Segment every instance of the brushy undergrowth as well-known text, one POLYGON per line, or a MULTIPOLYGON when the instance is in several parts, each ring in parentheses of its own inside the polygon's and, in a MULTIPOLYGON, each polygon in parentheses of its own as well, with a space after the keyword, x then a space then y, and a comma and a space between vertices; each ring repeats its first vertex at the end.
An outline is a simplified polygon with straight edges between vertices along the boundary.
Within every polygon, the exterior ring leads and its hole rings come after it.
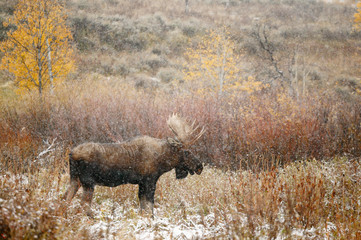
POLYGON ((41 101, 35 94, 8 100, 2 103, 0 126, 1 151, 5 160, 13 164, 32 165, 34 159, 40 152, 39 143, 62 143, 68 149, 75 145, 88 141, 105 142, 114 142, 126 140, 138 135, 148 135, 160 138, 172 135, 166 125, 166 120, 174 111, 198 122, 201 126, 205 126, 207 131, 194 149, 204 162, 221 167, 237 169, 241 166, 245 168, 267 168, 277 163, 281 165, 296 160, 314 158, 320 159, 343 155, 354 157, 361 156, 361 100, 359 96, 344 98, 336 93, 313 93, 297 99, 288 95, 286 91, 265 89, 264 91, 248 94, 240 92, 232 95, 220 97, 165 92, 161 90, 136 90, 133 86, 120 82, 115 79, 108 78, 104 80, 87 80, 77 83, 69 83, 60 88, 51 96, 44 96, 41 101), (255 165, 254 160, 261 165, 255 165))
MULTIPOLYGON (((62 166, 56 169, 43 168, 32 174, 18 174, 2 171, 0 181, 0 221, 1 239, 117 239, 121 238, 132 239, 248 239, 262 238, 273 239, 357 239, 361 236, 361 209, 360 205, 361 187, 361 170, 360 159, 349 159, 344 157, 323 161, 312 160, 292 163, 284 168, 276 168, 256 173, 251 171, 225 172, 218 169, 207 167, 201 175, 189 177, 183 180, 176 180, 173 170, 160 178, 156 194, 155 218, 140 217, 138 210, 137 187, 133 185, 126 185, 115 188, 97 187, 92 207, 95 219, 89 219, 84 213, 78 195, 69 206, 60 200, 69 179, 62 166)), ((53 152, 47 156, 55 156, 60 153, 53 152)))

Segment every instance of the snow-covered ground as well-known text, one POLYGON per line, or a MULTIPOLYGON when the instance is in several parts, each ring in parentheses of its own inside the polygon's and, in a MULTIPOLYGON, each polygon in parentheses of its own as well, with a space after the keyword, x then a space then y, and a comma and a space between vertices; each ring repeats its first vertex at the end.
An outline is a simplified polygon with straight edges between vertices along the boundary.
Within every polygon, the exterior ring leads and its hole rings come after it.
MULTIPOLYGON (((263 199, 249 198, 249 194, 263 194, 250 189, 261 184, 262 180, 268 174, 256 176, 249 172, 231 173, 209 168, 205 168, 204 172, 199 176, 193 176, 181 181, 175 180, 174 173, 166 173, 159 181, 156 196, 155 212, 154 217, 140 215, 138 210, 137 187, 127 185, 115 188, 100 187, 96 188, 91 209, 95 218, 88 218, 83 211, 81 200, 81 191, 70 204, 64 204, 60 199, 65 190, 68 180, 67 174, 55 177, 46 170, 41 171, 35 175, 27 174, 21 174, 15 175, 8 172, 0 174, 0 224, 5 215, 11 229, 36 229, 40 233, 44 230, 56 226, 53 230, 54 235, 61 239, 211 239, 242 239, 250 237, 260 239, 337 239, 335 233, 340 232, 340 222, 342 218, 335 222, 338 218, 332 215, 320 218, 321 222, 307 225, 298 220, 299 214, 294 209, 291 213, 284 198, 285 190, 275 194, 281 198, 279 205, 274 209, 271 204, 263 208, 262 204, 270 204, 269 199, 263 199), (248 181, 254 181, 250 186, 248 181)), ((335 192, 333 203, 345 202, 343 206, 347 211, 352 213, 351 202, 339 197, 357 193, 357 188, 361 173, 353 168, 359 169, 358 162, 353 162, 353 167, 347 161, 341 160, 336 163, 327 163, 311 162, 304 165, 300 164, 282 169, 269 180, 275 179, 276 185, 270 190, 275 191, 281 186, 280 181, 289 184, 292 178, 296 185, 303 179, 302 175, 312 173, 326 184, 330 184, 336 189, 343 189, 346 193, 339 191, 335 192)), ((322 204, 332 207, 330 195, 326 194, 322 204)), ((310 216, 311 220, 315 218, 314 214, 310 216)), ((351 232, 350 236, 356 235, 351 232)))

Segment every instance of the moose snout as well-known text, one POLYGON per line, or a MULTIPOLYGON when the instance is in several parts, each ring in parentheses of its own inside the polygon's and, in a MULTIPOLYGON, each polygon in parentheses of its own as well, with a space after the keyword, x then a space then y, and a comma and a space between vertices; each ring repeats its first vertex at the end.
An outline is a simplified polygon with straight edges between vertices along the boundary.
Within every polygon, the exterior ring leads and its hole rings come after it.
POLYGON ((195 172, 196 172, 196 174, 200 175, 202 173, 203 169, 203 165, 201 163, 198 167, 197 165, 197 168, 195 172))

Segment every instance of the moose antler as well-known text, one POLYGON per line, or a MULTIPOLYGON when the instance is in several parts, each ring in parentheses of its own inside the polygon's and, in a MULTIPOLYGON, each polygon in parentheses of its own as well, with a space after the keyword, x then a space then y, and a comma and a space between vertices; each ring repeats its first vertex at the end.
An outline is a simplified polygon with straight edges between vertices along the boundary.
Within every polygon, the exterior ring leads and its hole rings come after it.
POLYGON ((203 135, 205 131, 205 130, 204 126, 197 134, 195 134, 198 130, 199 129, 199 125, 195 126, 195 121, 192 122, 194 123, 189 124, 189 121, 180 117, 176 114, 173 113, 169 118, 167 121, 168 126, 178 140, 184 145, 190 146, 191 145, 195 142, 203 135))

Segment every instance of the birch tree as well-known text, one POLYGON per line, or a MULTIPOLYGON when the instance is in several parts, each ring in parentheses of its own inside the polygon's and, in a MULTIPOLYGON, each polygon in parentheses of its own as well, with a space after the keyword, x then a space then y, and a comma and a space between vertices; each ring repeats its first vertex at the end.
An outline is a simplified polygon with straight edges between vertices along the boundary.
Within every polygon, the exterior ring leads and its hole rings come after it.
POLYGON ((235 50, 235 44, 231 39, 229 33, 225 31, 218 32, 214 31, 210 31, 207 35, 203 37, 199 44, 196 48, 189 48, 186 53, 186 61, 184 71, 186 81, 190 82, 193 87, 196 88, 197 92, 206 94, 215 93, 220 96, 226 92, 232 92, 237 90, 251 92, 261 88, 261 83, 256 81, 252 78, 243 79, 241 75, 241 62, 240 60, 241 54, 235 50))
POLYGON ((11 25, 16 29, 7 33, 7 39, 1 44, 0 48, 4 55, 2 61, 1 68, 10 71, 15 77, 15 82, 21 94, 27 90, 37 89, 41 96, 45 89, 53 89, 56 83, 60 82, 74 69, 73 50, 70 42, 72 38, 70 30, 66 27, 66 15, 63 8, 57 0, 18 0, 13 17, 3 24, 6 26, 11 25))

